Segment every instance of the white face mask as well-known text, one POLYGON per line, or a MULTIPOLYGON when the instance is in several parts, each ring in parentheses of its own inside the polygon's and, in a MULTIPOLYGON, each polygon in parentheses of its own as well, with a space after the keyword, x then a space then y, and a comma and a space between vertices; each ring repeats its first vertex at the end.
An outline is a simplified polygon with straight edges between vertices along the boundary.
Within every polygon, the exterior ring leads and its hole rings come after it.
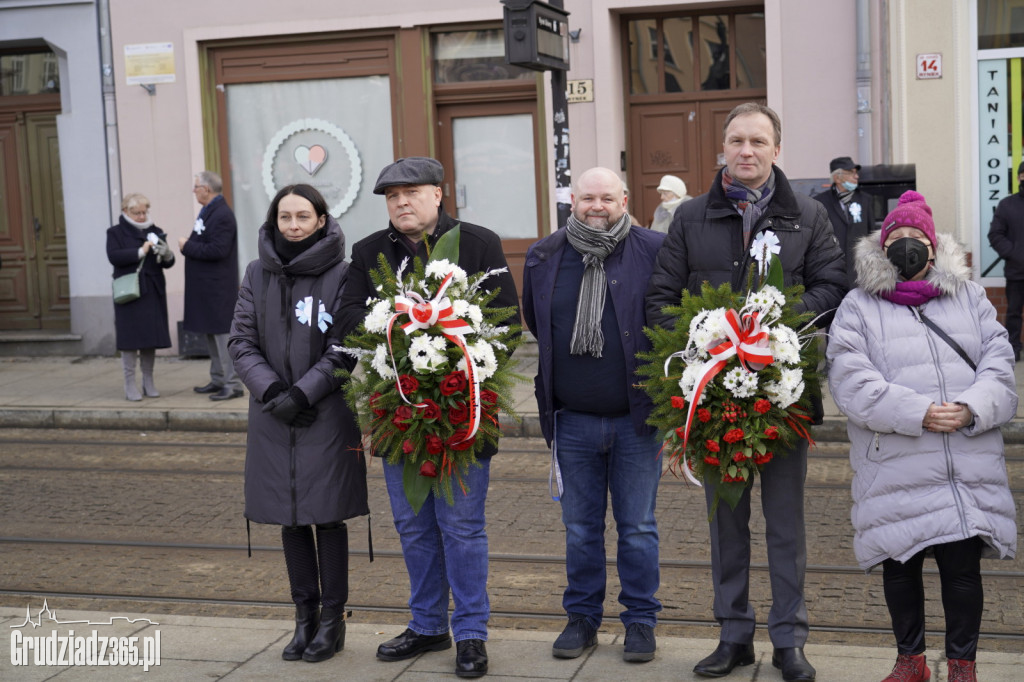
POLYGON ((852 191, 857 189, 858 185, 857 183, 846 181, 842 181, 841 186, 847 191, 852 191))

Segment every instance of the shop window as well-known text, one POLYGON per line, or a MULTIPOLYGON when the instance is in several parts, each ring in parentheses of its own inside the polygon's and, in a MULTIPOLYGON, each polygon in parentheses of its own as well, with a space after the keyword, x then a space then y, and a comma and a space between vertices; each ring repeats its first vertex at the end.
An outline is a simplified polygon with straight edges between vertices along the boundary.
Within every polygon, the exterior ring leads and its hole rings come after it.
POLYGON ((0 96, 49 94, 59 93, 60 87, 56 56, 51 51, 25 54, 0 54, 0 96))
POLYGON ((432 34, 432 49, 434 61, 434 82, 440 84, 502 80, 533 80, 536 72, 522 67, 506 64, 505 59, 503 30, 499 28, 462 31, 441 32, 432 34))
POLYGON ((665 66, 664 77, 664 92, 684 92, 694 90, 693 61, 692 53, 693 35, 691 18, 668 18, 663 21, 665 66))
POLYGON ((720 15, 701 16, 698 21, 700 41, 701 79, 701 90, 726 90, 730 88, 729 34, 728 25, 728 17, 720 15))
POLYGON ((978 0, 977 8, 978 16, 978 49, 995 49, 1024 46, 1024 0, 978 0))
POLYGON ((657 50, 659 22, 653 19, 643 19, 629 22, 628 26, 630 77, 630 94, 655 94, 659 92, 658 79, 658 63, 659 59, 657 50))
POLYGON ((763 13, 737 14, 735 20, 736 88, 766 88, 766 56, 765 19, 763 13))
POLYGON ((630 19, 624 24, 629 58, 629 86, 631 95, 645 95, 764 88, 766 83, 764 12, 747 12, 704 15, 679 15, 630 19))

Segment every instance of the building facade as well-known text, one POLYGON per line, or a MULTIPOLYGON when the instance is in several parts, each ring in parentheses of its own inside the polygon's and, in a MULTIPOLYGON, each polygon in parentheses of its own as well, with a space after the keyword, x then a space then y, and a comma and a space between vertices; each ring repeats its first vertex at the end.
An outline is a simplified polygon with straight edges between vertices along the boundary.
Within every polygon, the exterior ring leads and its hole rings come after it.
MULTIPOLYGON (((721 163, 721 122, 735 104, 756 99, 774 108, 784 121, 780 166, 810 192, 826 180, 829 159, 846 154, 865 164, 914 164, 917 186, 934 207, 937 229, 955 233, 973 253, 977 275, 997 300, 1002 282, 998 265, 981 277, 992 258, 985 239, 990 196, 1016 190, 1007 171, 1021 156, 1020 56, 1014 36, 1019 0, 767 0, 760 2, 661 0, 566 0, 569 70, 568 135, 555 140, 550 74, 506 65, 500 0, 393 0, 387 3, 311 0, 292 10, 263 0, 57 2, 0 0, 0 64, 17 73, 12 61, 29 56, 37 72, 59 71, 59 93, 45 92, 19 94, 12 77, 0 81, 0 144, 6 115, 19 141, 3 148, 6 187, 0 235, 0 340, 32 325, 13 302, 25 270, 38 212, 62 206, 67 246, 46 245, 66 259, 64 315, 38 323, 36 333, 64 340, 27 349, 9 341, 0 351, 113 353, 113 315, 103 233, 116 217, 122 193, 143 192, 152 201, 152 218, 173 237, 188 235, 199 207, 191 194, 192 175, 206 168, 219 172, 239 221, 239 269, 256 256, 256 234, 274 191, 288 182, 307 182, 320 188, 351 243, 387 224, 384 202, 371 191, 380 168, 399 156, 432 155, 445 164, 444 202, 450 214, 498 231, 517 277, 529 243, 557 228, 556 145, 568 145, 572 172, 599 165, 619 170, 630 188, 630 210, 645 225, 657 204, 656 185, 664 173, 683 177, 692 195, 704 192, 721 163), (59 155, 62 180, 32 175, 43 149, 59 155), (49 106, 56 134, 46 138, 33 106, 49 106), (999 83, 998 120, 988 115, 992 80, 999 83)), ((171 327, 182 317, 183 267, 167 271, 171 327)), ((51 305, 42 285, 36 285, 37 309, 51 305)))

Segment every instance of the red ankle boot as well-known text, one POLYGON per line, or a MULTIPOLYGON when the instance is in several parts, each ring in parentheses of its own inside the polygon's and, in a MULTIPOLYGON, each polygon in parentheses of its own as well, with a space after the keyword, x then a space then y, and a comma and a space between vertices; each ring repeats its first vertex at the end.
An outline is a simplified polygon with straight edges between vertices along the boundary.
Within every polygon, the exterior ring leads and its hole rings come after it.
POLYGON ((928 668, 924 654, 912 655, 899 654, 895 665, 891 673, 881 682, 927 682, 930 678, 930 669, 928 668))
POLYGON ((948 659, 948 669, 947 682, 977 682, 976 667, 975 661, 963 659, 948 659))

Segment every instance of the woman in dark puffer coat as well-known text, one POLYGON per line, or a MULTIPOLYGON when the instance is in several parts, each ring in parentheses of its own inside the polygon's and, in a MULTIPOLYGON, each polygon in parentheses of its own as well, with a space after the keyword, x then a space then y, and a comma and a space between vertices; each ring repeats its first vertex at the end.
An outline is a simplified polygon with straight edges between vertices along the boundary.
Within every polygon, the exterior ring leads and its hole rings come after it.
POLYGON ((344 258, 344 237, 320 193, 309 185, 295 185, 283 188, 273 200, 259 235, 259 260, 248 264, 236 304, 229 345, 235 368, 251 394, 245 472, 245 517, 252 522, 279 524, 293 601, 296 605, 296 632, 281 656, 286 660, 323 661, 344 647, 344 609, 348 596, 348 539, 345 519, 368 514, 365 462, 358 425, 341 392, 336 370, 351 367, 352 360, 331 348, 341 340, 335 338, 334 325, 348 271, 344 258))

